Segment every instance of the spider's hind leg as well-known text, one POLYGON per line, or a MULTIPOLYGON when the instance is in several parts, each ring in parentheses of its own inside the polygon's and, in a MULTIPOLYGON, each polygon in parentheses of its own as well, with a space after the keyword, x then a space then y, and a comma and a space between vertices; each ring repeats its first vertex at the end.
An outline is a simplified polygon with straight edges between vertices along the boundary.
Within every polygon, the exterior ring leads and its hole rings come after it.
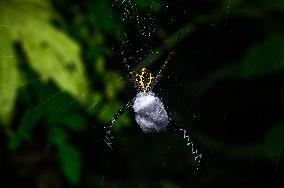
POLYGON ((105 139, 104 137, 104 142, 112 149, 113 140, 114 138, 112 134, 112 128, 117 119, 130 107, 134 104, 133 103, 134 100, 133 99, 130 101, 123 107, 117 112, 115 114, 112 118, 104 127, 104 128, 106 132, 105 139))

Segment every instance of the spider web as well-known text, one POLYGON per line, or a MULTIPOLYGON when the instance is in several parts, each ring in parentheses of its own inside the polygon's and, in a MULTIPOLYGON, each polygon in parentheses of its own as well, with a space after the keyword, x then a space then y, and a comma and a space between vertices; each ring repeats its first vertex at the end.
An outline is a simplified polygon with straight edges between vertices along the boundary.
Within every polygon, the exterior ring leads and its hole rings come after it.
POLYGON ((150 1, 146 8, 146 9, 142 10, 138 8, 136 1, 126 0, 121 1, 117 0, 113 6, 119 9, 121 13, 121 51, 126 61, 129 65, 134 66, 138 64, 144 58, 148 55, 152 53, 155 45, 155 35, 158 28, 157 19, 158 21, 158 15, 150 11, 152 10, 154 5, 154 1, 150 1))
MULTIPOLYGON (((153 64, 157 70, 163 62, 157 63, 154 64, 154 58, 150 58, 155 54, 160 53, 159 46, 164 45, 165 38, 163 35, 166 31, 175 32, 178 19, 188 16, 188 10, 185 10, 182 6, 184 1, 164 1, 160 4, 155 4, 155 1, 149 1, 145 9, 141 8, 137 3, 137 1, 129 0, 116 0, 112 7, 119 9, 121 13, 121 20, 122 24, 121 31, 121 54, 123 59, 125 59, 125 63, 129 64, 134 70, 140 62, 145 63, 145 59, 150 56, 148 60, 150 65, 153 64), (160 10, 155 10, 155 6, 160 10), (177 16, 176 12, 181 12, 177 16), (175 15, 171 13, 175 11, 175 15), (177 11, 178 8, 182 11, 177 11), (175 23, 175 28, 173 24, 173 23, 175 23)), ((196 168, 198 171, 202 158, 202 154, 198 150, 188 132, 185 128, 179 128, 176 131, 177 135, 181 137, 185 140, 186 144, 190 149, 192 155, 197 164, 196 168)), ((166 54, 162 56, 168 55, 166 54)))
MULTIPOLYGON (((175 21, 180 17, 176 15, 170 15, 170 11, 174 8, 173 2, 166 2, 166 1, 159 5, 154 1, 150 1, 147 7, 137 8, 140 6, 135 1, 127 0, 117 0, 112 6, 118 8, 122 12, 121 17, 122 24, 121 41, 121 48, 124 57, 129 64, 134 67, 138 65, 143 59, 147 58, 150 54, 159 53, 156 49, 162 44, 165 37, 163 35, 165 30, 174 31, 176 28, 169 29, 175 21), (164 17, 168 17, 168 22, 163 22, 164 17)), ((195 148, 185 129, 181 129, 182 134, 181 137, 186 140, 186 144, 192 148, 192 153, 196 161, 200 163, 201 156, 195 148)), ((43 78, 36 78, 25 82, 22 84, 14 86, 9 85, 3 92, 9 92, 9 90, 18 89, 43 80, 43 78)), ((54 98, 58 97, 63 93, 63 89, 61 89, 34 107, 35 111, 52 101, 54 98)), ((85 96, 88 91, 83 90, 79 97, 76 98, 65 104, 63 108, 68 108, 83 97, 85 96)), ((17 57, 8 55, 0 57, 2 58, 23 58, 20 54, 17 57)), ((1 29, 13 29, 11 26, 5 25, 0 25, 1 29)), ((97 101, 86 110, 90 110, 100 101, 97 101)), ((80 80, 74 85, 79 85, 82 80, 80 80)), ((182 10, 182 15, 185 16, 186 12, 182 10)), ((150 64, 154 61, 150 59, 150 64)))

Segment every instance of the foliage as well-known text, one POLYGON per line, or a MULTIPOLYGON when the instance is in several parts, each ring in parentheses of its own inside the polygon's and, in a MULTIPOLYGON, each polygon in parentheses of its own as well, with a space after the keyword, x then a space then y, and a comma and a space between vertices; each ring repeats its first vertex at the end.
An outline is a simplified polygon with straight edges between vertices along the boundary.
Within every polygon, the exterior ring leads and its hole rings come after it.
MULTIPOLYGON (((0 115, 0 120, 9 136, 9 146, 11 150, 17 150, 25 140, 33 140, 35 130, 37 125, 45 126, 47 142, 57 148, 58 158, 64 174, 71 184, 77 184, 80 180, 82 161, 80 151, 72 144, 68 142, 68 135, 67 130, 78 132, 82 131, 84 125, 83 116, 76 114, 70 114, 70 107, 75 102, 79 101, 89 107, 88 112, 95 114, 104 114, 97 117, 98 121, 105 122, 109 120, 114 112, 121 106, 118 102, 112 101, 105 105, 100 105, 94 110, 92 104, 104 99, 95 96, 101 95, 98 91, 92 94, 89 88, 85 68, 81 59, 81 50, 79 44, 73 39, 61 30, 53 25, 51 21, 60 20, 59 16, 53 9, 48 1, 42 0, 37 1, 33 0, 22 1, 12 0, 12 1, 0 1, 0 39, 1 43, 0 48, 0 92, 1 90, 0 101, 1 106, 0 115), (28 106, 26 112, 23 113, 20 121, 15 131, 11 132, 11 127, 9 127, 13 119, 15 113, 17 97, 21 88, 27 89, 30 84, 34 84, 37 91, 40 87, 37 81, 41 81, 46 84, 51 81, 59 87, 59 92, 51 88, 51 92, 39 93, 37 97, 40 103, 32 97, 27 97, 30 93, 21 94, 22 101, 28 106), (66 101, 66 97, 57 97, 63 93, 67 93, 76 99, 70 102, 66 101), (22 69, 27 69, 26 62, 29 66, 27 67, 33 72, 32 74, 22 69), (62 110, 62 101, 65 101, 65 106, 62 110), (46 123, 42 124, 43 119, 46 123)), ((118 23, 109 18, 110 4, 108 1, 100 1, 100 7, 95 3, 90 2, 90 11, 88 16, 92 23, 101 28, 105 32, 111 32, 118 38, 120 30, 118 23), (95 19, 102 15, 105 19, 95 19), (116 23, 116 27, 112 26, 116 23)), ((95 51, 95 56, 90 56, 91 59, 96 58, 96 73, 101 76, 106 84, 105 89, 106 97, 114 101, 116 95, 123 87, 121 76, 114 72, 105 73, 103 54, 99 54, 95 51), (121 80, 117 82, 113 82, 113 80, 121 80)), ((94 39, 90 44, 92 46, 102 44, 97 34, 94 39)), ((128 123, 127 117, 123 116, 117 124, 128 123)))
POLYGON ((284 47, 284 37, 281 35, 275 36, 269 36, 269 38, 264 40, 259 44, 257 44, 249 49, 247 53, 242 61, 242 73, 243 77, 248 78, 250 77, 261 76, 273 73, 282 69, 284 69, 284 53, 283 55, 284 47))
POLYGON ((223 185, 230 187, 244 187, 242 182, 247 181, 247 177, 251 177, 250 187, 272 186, 278 176, 278 169, 284 170, 283 164, 279 163, 284 145, 283 136, 283 94, 282 81, 284 64, 283 1, 273 0, 269 2, 265 1, 226 0, 218 1, 183 1, 137 0, 133 1, 89 0, 82 2, 71 0, 0 0, 0 122, 1 126, 0 159, 0 167, 13 174, 13 178, 5 187, 20 187, 23 178, 35 177, 27 187, 62 187, 66 185, 89 187, 211 187, 223 185), (153 43, 157 44, 152 54, 147 54, 137 67, 148 66, 159 67, 169 49, 174 48, 176 53, 165 76, 158 87, 163 88, 156 91, 174 115, 186 126, 192 128, 192 136, 205 157, 203 171, 195 176, 191 175, 193 162, 190 152, 186 150, 181 139, 166 133, 161 135, 143 135, 136 126, 123 127, 134 123, 133 114, 126 113, 119 119, 114 128, 118 149, 110 153, 105 152, 106 147, 102 141, 104 133, 102 128, 118 109, 135 94, 125 83, 126 79, 120 72, 123 68, 120 52, 122 37, 120 14, 122 10, 114 5, 122 3, 134 3, 140 15, 154 14, 158 21, 153 43), (262 183, 272 175, 273 182, 262 183), (259 181, 261 175, 269 177, 259 181), (49 186, 50 182, 59 183, 54 186, 49 186), (35 153, 40 153, 41 158, 37 158, 35 153))
POLYGON ((0 96, 1 106, 5 106, 5 109, 0 111, 1 122, 6 124, 10 121, 15 105, 15 101, 18 89, 17 86, 21 84, 19 69, 19 62, 17 62, 17 55, 14 48, 13 48, 16 42, 20 42, 27 58, 30 66, 36 73, 40 75, 40 79, 44 81, 52 80, 63 90, 75 97, 79 97, 82 102, 85 97, 80 97, 82 91, 87 90, 88 85, 83 64, 80 58, 80 52, 79 45, 73 40, 61 31, 53 27, 49 22, 56 16, 49 4, 49 3, 43 0, 37 1, 20 1, 22 2, 11 0, 13 1, 1 1, 0 8, 0 22, 2 26, 0 35, 1 45, 1 65, 0 74, 2 77, 0 86, 3 93, 4 94, 0 96), (12 87, 10 92, 4 92, 7 90, 7 86, 12 87), (8 59, 4 57, 8 55, 8 59))

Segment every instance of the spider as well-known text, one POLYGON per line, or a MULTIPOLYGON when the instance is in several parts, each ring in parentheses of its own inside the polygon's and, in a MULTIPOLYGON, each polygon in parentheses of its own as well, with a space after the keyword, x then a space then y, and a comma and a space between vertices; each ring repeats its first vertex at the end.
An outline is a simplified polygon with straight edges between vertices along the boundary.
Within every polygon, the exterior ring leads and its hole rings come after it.
MULTIPOLYGON (((128 76, 130 80, 133 84, 137 92, 136 96, 132 99, 114 115, 110 121, 103 127, 106 131, 105 142, 111 149, 112 141, 113 137, 111 133, 113 125, 118 118, 127 110, 132 107, 135 113, 135 119, 137 123, 143 131, 143 132, 148 133, 160 132, 166 130, 169 125, 173 120, 166 111, 162 101, 152 91, 153 89, 162 77, 163 73, 173 54, 171 51, 166 59, 155 77, 152 74, 148 69, 144 68, 137 72, 131 71, 130 67, 127 63, 125 57, 123 61, 126 68, 128 72, 128 76)), ((170 128, 174 131, 181 133, 183 138, 186 139, 188 147, 191 145, 192 153, 197 161, 200 162, 201 156, 193 144, 185 129, 175 126, 174 122, 170 128)))
POLYGON ((135 119, 137 123, 140 127, 145 133, 155 132, 159 132, 165 129, 169 123, 170 119, 161 100, 155 95, 152 91, 155 86, 161 78, 164 71, 173 53, 170 53, 168 57, 158 72, 155 78, 148 69, 144 68, 137 72, 130 71, 130 66, 126 63, 126 59, 124 57, 124 62, 126 67, 128 71, 128 76, 130 80, 133 84, 137 92, 136 96, 132 99, 114 115, 104 128, 106 129, 106 134, 105 141, 111 148, 111 139, 113 138, 111 134, 112 127, 115 122, 128 108, 132 107, 135 113, 135 119))

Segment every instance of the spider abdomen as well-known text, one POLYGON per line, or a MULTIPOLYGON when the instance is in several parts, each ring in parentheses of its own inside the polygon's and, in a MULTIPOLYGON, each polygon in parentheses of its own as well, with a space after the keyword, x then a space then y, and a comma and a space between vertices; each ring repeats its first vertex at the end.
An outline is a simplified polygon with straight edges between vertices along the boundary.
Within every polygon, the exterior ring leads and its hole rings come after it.
POLYGON ((158 132, 164 130, 169 123, 169 120, 168 115, 161 100, 152 92, 139 92, 136 96, 135 100, 134 101, 133 108, 135 113, 135 117, 136 121, 142 130, 147 133, 152 132, 158 132))

